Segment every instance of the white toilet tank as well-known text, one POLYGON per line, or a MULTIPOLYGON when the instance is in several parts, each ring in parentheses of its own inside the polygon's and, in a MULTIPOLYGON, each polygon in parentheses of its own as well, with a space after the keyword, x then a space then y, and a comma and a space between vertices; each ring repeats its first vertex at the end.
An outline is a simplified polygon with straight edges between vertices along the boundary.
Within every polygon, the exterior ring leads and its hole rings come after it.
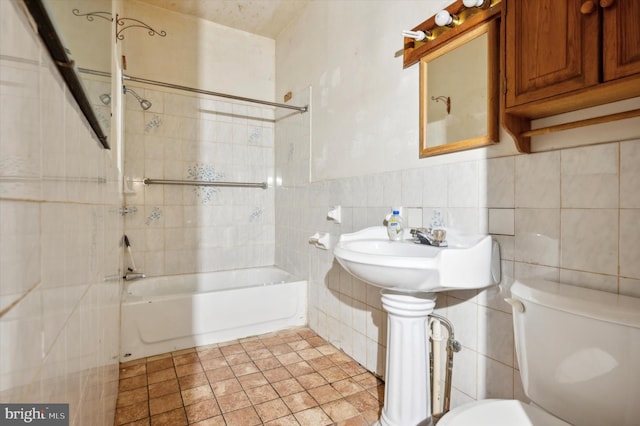
POLYGON ((601 426, 605 425, 628 426, 640 426, 640 298, 630 297, 541 280, 516 282, 511 288, 512 298, 523 303, 524 313, 514 309, 514 333, 519 366, 525 393, 533 402, 554 415, 571 424, 581 426, 601 426))

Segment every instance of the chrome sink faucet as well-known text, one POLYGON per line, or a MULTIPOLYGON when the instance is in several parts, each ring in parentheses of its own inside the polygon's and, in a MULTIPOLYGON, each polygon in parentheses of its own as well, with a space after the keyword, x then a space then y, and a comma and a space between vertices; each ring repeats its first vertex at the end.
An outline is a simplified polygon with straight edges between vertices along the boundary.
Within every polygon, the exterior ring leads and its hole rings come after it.
POLYGON ((425 244, 431 245, 437 247, 447 247, 448 245, 446 238, 446 230, 442 228, 415 228, 410 230, 411 235, 413 236, 416 243, 425 244))

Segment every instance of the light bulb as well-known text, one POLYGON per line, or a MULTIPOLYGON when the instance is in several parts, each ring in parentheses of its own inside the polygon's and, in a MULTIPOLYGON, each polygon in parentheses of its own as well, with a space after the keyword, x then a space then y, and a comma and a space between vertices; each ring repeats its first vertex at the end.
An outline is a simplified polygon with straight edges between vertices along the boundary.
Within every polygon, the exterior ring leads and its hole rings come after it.
POLYGON ((463 3, 465 7, 469 8, 476 7, 480 7, 484 4, 485 0, 463 0, 463 3))
POLYGON ((451 14, 447 11, 446 10, 442 10, 436 14, 435 17, 435 21, 436 25, 441 26, 450 26, 453 22, 453 18, 451 14))

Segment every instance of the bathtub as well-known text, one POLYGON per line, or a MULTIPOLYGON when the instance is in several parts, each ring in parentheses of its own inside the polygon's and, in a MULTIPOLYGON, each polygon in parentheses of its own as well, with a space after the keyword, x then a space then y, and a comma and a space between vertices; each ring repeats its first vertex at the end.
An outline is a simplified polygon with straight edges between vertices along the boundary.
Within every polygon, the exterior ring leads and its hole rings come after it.
POLYGON ((307 281, 297 279, 287 272, 276 267, 261 267, 208 273, 155 277, 125 283, 121 312, 121 353, 120 358, 122 362, 182 349, 226 341, 279 330, 289 327, 307 325, 307 281))

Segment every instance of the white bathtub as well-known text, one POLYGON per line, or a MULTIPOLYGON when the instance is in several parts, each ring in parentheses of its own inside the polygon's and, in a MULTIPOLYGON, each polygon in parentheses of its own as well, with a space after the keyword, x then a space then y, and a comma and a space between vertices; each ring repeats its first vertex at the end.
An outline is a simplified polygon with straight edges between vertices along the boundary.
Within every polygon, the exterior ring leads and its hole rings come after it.
POLYGON ((122 304, 121 319, 121 362, 181 349, 221 342, 279 330, 289 327, 306 325, 307 321, 307 283, 276 267, 262 267, 209 273, 156 277, 126 283, 122 304))

